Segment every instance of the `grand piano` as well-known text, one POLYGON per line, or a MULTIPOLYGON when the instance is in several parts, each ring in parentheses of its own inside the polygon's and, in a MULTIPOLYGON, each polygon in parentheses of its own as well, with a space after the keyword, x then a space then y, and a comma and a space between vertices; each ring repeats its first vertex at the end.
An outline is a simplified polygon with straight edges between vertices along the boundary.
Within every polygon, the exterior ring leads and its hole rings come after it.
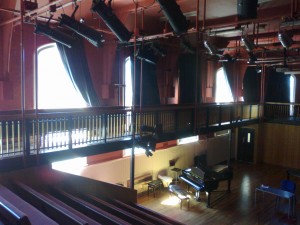
POLYGON ((221 181, 226 180, 228 181, 228 188, 226 192, 230 192, 230 182, 233 176, 232 171, 231 169, 228 169, 228 167, 224 166, 223 167, 219 166, 217 171, 211 169, 207 167, 205 168, 194 167, 183 170, 181 176, 180 174, 179 178, 188 184, 188 188, 191 187, 196 191, 195 194, 195 198, 200 201, 200 192, 206 192, 207 194, 207 208, 211 207, 211 193, 217 189, 218 189, 220 180, 221 181))

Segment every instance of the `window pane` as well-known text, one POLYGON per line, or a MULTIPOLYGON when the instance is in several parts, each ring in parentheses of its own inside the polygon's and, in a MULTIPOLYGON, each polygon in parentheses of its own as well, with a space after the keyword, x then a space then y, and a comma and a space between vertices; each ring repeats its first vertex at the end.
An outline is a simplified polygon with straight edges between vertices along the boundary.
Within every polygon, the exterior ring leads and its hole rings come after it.
POLYGON ((221 68, 217 71, 216 78, 216 93, 215 102, 233 102, 233 99, 231 90, 227 79, 225 76, 223 68, 221 68))
POLYGON ((38 53, 38 109, 47 109, 70 108, 82 108, 87 107, 87 105, 80 93, 77 92, 74 87, 69 76, 66 71, 64 67, 56 45, 57 44, 51 44, 39 48, 38 53))

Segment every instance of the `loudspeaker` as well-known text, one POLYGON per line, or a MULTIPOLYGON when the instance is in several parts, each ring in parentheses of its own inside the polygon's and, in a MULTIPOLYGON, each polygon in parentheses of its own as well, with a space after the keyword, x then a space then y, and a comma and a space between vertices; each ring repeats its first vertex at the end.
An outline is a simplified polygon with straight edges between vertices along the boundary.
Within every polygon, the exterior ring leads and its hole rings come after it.
POLYGON ((238 18, 241 19, 253 19, 257 18, 257 12, 258 0, 238 0, 237 3, 237 10, 238 18))

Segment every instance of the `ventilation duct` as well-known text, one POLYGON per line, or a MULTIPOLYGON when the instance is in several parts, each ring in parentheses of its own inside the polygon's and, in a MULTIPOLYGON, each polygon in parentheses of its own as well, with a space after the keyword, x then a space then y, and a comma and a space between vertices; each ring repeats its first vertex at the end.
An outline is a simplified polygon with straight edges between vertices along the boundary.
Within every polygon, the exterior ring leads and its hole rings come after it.
POLYGON ((104 41, 102 33, 99 32, 87 26, 64 14, 62 14, 60 20, 60 26, 62 26, 66 27, 70 29, 81 36, 87 40, 92 44, 97 47, 100 47, 103 43, 104 41))
POLYGON ((104 3, 104 0, 101 0, 96 3, 95 2, 97 1, 94 1, 94 3, 92 7, 92 11, 97 13, 102 19, 109 28, 117 37, 121 42, 128 42, 132 35, 132 33, 127 30, 127 29, 116 16, 113 12, 111 8, 104 3))
POLYGON ((179 5, 177 4, 175 0, 156 0, 159 4, 164 15, 168 20, 175 34, 180 35, 187 32, 188 28, 188 23, 185 16, 183 14, 181 10, 179 5))

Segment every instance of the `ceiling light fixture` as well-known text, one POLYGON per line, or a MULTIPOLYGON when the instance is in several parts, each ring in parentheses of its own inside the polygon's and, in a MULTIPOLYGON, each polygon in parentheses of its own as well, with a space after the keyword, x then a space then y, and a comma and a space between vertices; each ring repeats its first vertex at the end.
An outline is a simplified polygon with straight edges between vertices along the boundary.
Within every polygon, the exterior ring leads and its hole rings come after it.
POLYGON ((252 40, 248 37, 243 35, 242 37, 241 35, 241 41, 244 45, 246 49, 248 52, 252 52, 255 48, 255 46, 252 40))
POLYGON ((163 13, 168 20, 175 34, 180 35, 187 32, 188 28, 188 23, 185 16, 183 14, 181 10, 179 5, 177 4, 175 0, 156 0, 159 4, 163 13))
POLYGON ((60 25, 69 29, 81 36, 87 40, 92 44, 97 47, 100 47, 105 41, 103 38, 103 34, 91 28, 69 16, 65 14, 62 14, 60 20, 60 25))
POLYGON ((55 41, 64 45, 69 48, 71 48, 73 44, 75 39, 69 35, 66 34, 56 29, 54 29, 50 28, 48 23, 46 24, 37 23, 35 26, 35 30, 34 33, 46 36, 55 41))
POLYGON ((115 15, 112 10, 109 6, 105 4, 104 0, 99 0, 98 2, 94 0, 93 2, 92 11, 97 13, 102 19, 105 23, 110 29, 117 37, 121 42, 128 42, 130 39, 132 35, 132 33, 127 30, 127 29, 115 15))
POLYGON ((216 46, 214 46, 209 42, 206 40, 205 42, 204 40, 204 45, 207 50, 208 50, 210 55, 217 55, 218 54, 218 50, 214 47, 216 46))
POLYGON ((290 35, 289 35, 284 31, 280 31, 278 34, 278 38, 281 43, 283 47, 287 49, 288 48, 293 44, 293 40, 290 35))

